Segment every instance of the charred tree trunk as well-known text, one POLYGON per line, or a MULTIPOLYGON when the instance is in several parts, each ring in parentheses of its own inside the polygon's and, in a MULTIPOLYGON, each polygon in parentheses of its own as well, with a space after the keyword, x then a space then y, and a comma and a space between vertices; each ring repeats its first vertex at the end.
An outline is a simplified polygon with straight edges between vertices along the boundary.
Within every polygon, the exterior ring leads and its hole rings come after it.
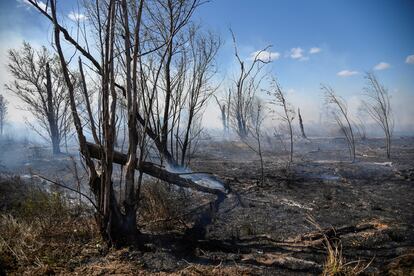
POLYGON ((226 111, 226 105, 222 105, 220 109, 221 109, 222 121, 223 127, 223 131, 226 133, 228 131, 226 111))
MULTIPOLYGON (((120 209, 119 205, 116 199, 112 186, 111 185, 109 196, 109 208, 106 216, 98 213, 95 218, 100 231, 102 237, 107 241, 110 246, 114 246, 118 247, 126 245, 137 244, 139 232, 137 228, 135 212, 132 216, 131 213, 123 214, 120 209)), ((95 180, 95 186, 100 187, 103 180, 98 176, 95 180)), ((98 189, 95 194, 97 195, 102 194, 98 189)), ((100 198, 97 198, 98 203, 100 198)))
MULTIPOLYGON (((169 119, 170 104, 172 95, 171 72, 171 64, 173 52, 173 38, 172 35, 168 43, 167 58, 165 66, 165 94, 166 92, 165 100, 165 104, 163 116, 163 120, 161 130, 161 143, 162 151, 168 151, 168 147, 169 119)), ((170 15, 170 34, 174 33, 172 29, 173 28, 172 15, 170 15)))
POLYGON ((292 164, 293 160, 293 132, 292 127, 290 122, 289 123, 290 142, 290 161, 292 164))
POLYGON ((298 109, 298 115, 300 127, 302 136, 305 139, 307 139, 307 137, 305 133, 304 128, 302 117, 300 111, 299 107, 298 109))
POLYGON ((190 111, 189 118, 187 123, 185 136, 184 141, 182 145, 181 160, 181 166, 185 166, 185 160, 187 152, 187 150, 189 146, 189 142, 191 127, 194 116, 194 111, 192 108, 190 111))

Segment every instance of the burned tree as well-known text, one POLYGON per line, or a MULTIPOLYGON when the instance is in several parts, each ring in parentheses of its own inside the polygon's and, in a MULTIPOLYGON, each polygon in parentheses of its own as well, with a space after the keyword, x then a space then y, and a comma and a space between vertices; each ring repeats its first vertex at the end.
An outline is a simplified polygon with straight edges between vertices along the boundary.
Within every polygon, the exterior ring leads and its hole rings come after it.
MULTIPOLYGON (((89 172, 89 186, 95 197, 97 212, 97 221, 102 237, 111 245, 120 245, 136 242, 139 234, 136 223, 138 205, 140 200, 140 190, 144 173, 179 186, 219 195, 222 200, 225 193, 224 187, 219 189, 200 185, 191 180, 166 170, 163 164, 154 164, 146 161, 149 152, 155 148, 161 158, 171 165, 178 164, 176 156, 170 151, 174 145, 181 142, 181 138, 171 134, 172 127, 180 120, 176 117, 188 101, 184 101, 185 76, 191 78, 199 75, 199 68, 192 74, 185 74, 186 62, 185 56, 178 56, 186 43, 183 32, 184 28, 190 21, 191 15, 200 4, 199 0, 189 1, 172 0, 147 2, 122 0, 94 1, 87 2, 88 17, 92 22, 92 28, 96 33, 96 46, 98 50, 92 54, 88 48, 72 37, 58 20, 55 0, 49 1, 51 11, 42 9, 34 0, 28 1, 53 23, 54 40, 70 100, 70 107, 81 151, 89 172), (90 108, 86 108, 87 115, 94 143, 87 141, 84 131, 84 120, 76 103, 75 87, 65 54, 62 49, 62 37, 79 52, 83 60, 80 65, 87 63, 98 87, 99 109, 94 113, 90 108), (121 99, 125 100, 127 131, 127 153, 115 152, 116 123, 117 109, 124 105, 117 104, 121 99), (113 181, 113 171, 116 164, 122 165, 125 172, 124 181, 125 185, 123 202, 119 202, 115 196, 113 181), (139 172, 138 178, 135 171, 139 172)), ((208 79, 208 72, 205 77, 195 80, 190 92, 205 95, 208 79)), ((195 97, 191 107, 196 113, 205 96, 195 97)), ((192 48, 200 50, 202 62, 189 64, 205 64, 205 52, 208 48, 192 48)), ((83 97, 89 98, 86 82, 82 76, 83 97)), ((207 41, 201 45, 210 45, 207 41)), ((90 36, 84 35, 85 40, 90 36)), ((89 45, 87 40, 84 45, 89 45)), ((195 123, 190 123, 191 128, 195 123)))
POLYGON ((247 65, 245 61, 241 59, 238 50, 235 36, 233 32, 231 31, 234 47, 234 54, 237 60, 239 67, 239 72, 237 78, 234 82, 234 87, 231 88, 231 94, 232 96, 231 100, 230 121, 233 128, 241 139, 245 139, 249 135, 248 126, 248 114, 254 100, 256 92, 259 88, 263 76, 260 75, 264 65, 271 62, 271 57, 267 50, 271 47, 268 46, 261 50, 254 53, 253 59, 251 63, 247 65))
POLYGON ((220 101, 217 97, 218 96, 213 95, 218 106, 220 110, 221 119, 223 128, 223 133, 227 133, 227 117, 226 108, 226 104, 221 102, 220 101))
POLYGON ((230 88, 227 92, 227 93, 223 99, 219 99, 216 95, 213 95, 220 110, 222 124, 223 126, 223 132, 225 135, 229 133, 230 125, 230 120, 229 122, 230 117, 231 97, 232 97, 230 88))
POLYGON ((331 113, 335 121, 344 135, 347 143, 350 156, 353 163, 355 160, 355 141, 353 129, 348 113, 348 109, 345 100, 336 94, 334 90, 330 87, 323 84, 321 88, 325 95, 325 100, 328 106, 332 107, 331 113))
MULTIPOLYGON (((197 27, 193 27, 188 31, 190 48, 190 59, 187 61, 191 66, 187 76, 188 82, 186 92, 187 103, 185 124, 184 124, 182 144, 180 145, 181 151, 181 166, 184 166, 188 164, 190 160, 191 154, 188 154, 194 141, 198 138, 200 131, 194 128, 201 115, 210 96, 214 93, 216 89, 210 82, 215 73, 214 64, 213 62, 220 45, 220 41, 214 34, 210 33, 204 35, 197 27)), ((176 134, 178 138, 180 124, 177 124, 176 134)), ((180 119, 182 115, 178 113, 180 119)))
POLYGON ((380 84, 375 75, 371 73, 367 73, 365 78, 367 79, 367 85, 364 89, 365 94, 369 100, 363 102, 364 109, 370 116, 382 129, 384 133, 385 137, 386 155, 388 159, 391 157, 391 141, 393 130, 394 122, 392 117, 392 113, 390 101, 390 97, 386 88, 381 84, 380 84))
MULTIPOLYGON (((56 56, 54 56, 44 47, 36 51, 29 43, 24 42, 22 49, 13 49, 9 50, 8 55, 9 59, 8 68, 15 80, 5 87, 25 103, 24 109, 30 112, 36 120, 38 124, 34 125, 28 121, 27 122, 35 132, 45 139, 51 141, 54 155, 61 153, 60 146, 62 139, 68 132, 70 128, 71 122, 66 115, 69 110, 69 104, 66 87, 62 75, 62 69, 56 56), (46 132, 47 136, 43 133, 46 132)), ((73 74, 69 77, 74 80, 73 74)))
POLYGON ((299 107, 298 109, 298 116, 299 124, 302 136, 302 138, 307 139, 307 137, 305 133, 304 128, 302 117, 300 111, 299 107))
POLYGON ((3 95, 0 95, 0 133, 1 137, 3 135, 4 127, 4 126, 6 122, 7 111, 8 107, 7 108, 8 103, 6 99, 5 99, 3 95))
MULTIPOLYGON (((282 113, 277 113, 282 121, 286 122, 288 128, 290 141, 290 155, 289 160, 291 164, 293 161, 293 131, 292 122, 295 117, 295 112, 291 104, 287 102, 285 95, 279 84, 276 79, 272 78, 270 89, 272 90, 267 91, 268 95, 272 97, 271 102, 274 106, 278 107, 282 107, 283 110, 282 113)), ((276 110, 273 111, 277 112, 276 110)))
POLYGON ((242 140, 251 150, 259 156, 260 164, 260 169, 261 177, 260 182, 262 186, 264 183, 264 164, 263 157, 261 140, 262 136, 262 124, 265 118, 262 101, 256 97, 253 102, 251 106, 249 111, 249 115, 247 123, 247 128, 249 133, 249 137, 251 137, 252 141, 246 137, 246 138, 242 140))
MULTIPOLYGON (((147 33, 148 37, 144 47, 154 50, 153 54, 142 56, 140 61, 143 65, 141 69, 141 78, 145 80, 140 87, 143 92, 142 103, 148 118, 146 125, 147 133, 163 160, 171 166, 187 166, 192 154, 196 148, 197 140, 201 132, 199 123, 206 104, 215 89, 211 84, 211 79, 215 72, 214 60, 220 45, 220 39, 213 34, 203 32, 200 27, 191 23, 190 18, 195 9, 200 5, 199 1, 182 2, 178 1, 155 1, 147 3, 145 11, 150 16, 151 32, 147 33)), ((137 117, 140 123, 144 124, 144 118, 137 117)))

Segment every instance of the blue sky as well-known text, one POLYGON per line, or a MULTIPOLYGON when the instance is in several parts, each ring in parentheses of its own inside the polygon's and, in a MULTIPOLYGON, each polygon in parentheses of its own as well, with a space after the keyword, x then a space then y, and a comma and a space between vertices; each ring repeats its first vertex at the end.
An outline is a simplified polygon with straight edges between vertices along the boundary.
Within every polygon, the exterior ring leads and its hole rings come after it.
POLYGON ((331 1, 327 0, 313 1, 239 1, 231 0, 229 1, 214 1, 207 4, 198 11, 197 16, 211 28, 221 33, 227 44, 221 52, 221 57, 225 63, 233 60, 231 45, 231 40, 228 28, 232 28, 236 34, 238 42, 245 47, 247 51, 260 48, 269 44, 273 45, 272 51, 279 52, 282 56, 273 63, 274 70, 281 82, 286 82, 288 86, 297 83, 306 86, 315 83, 318 88, 320 82, 336 83, 340 86, 346 85, 350 78, 355 82, 356 77, 338 78, 337 73, 343 70, 363 72, 370 70, 380 62, 385 62, 391 65, 385 78, 396 77, 413 87, 414 81, 414 66, 405 63, 406 57, 414 53, 414 1, 331 1), (310 59, 305 61, 285 57, 292 48, 303 48, 303 55, 310 59), (312 55, 307 53, 311 47, 317 47, 321 49, 320 53, 312 55))
MULTIPOLYGON (((414 100, 414 64, 406 62, 407 57, 414 54, 414 1, 389 0, 270 0, 253 1, 243 0, 215 0, 201 6, 195 14, 194 19, 205 27, 219 33, 224 42, 219 54, 220 78, 230 78, 234 75, 235 63, 229 28, 232 28, 237 38, 241 55, 248 59, 251 53, 271 44, 271 50, 277 58, 269 65, 269 69, 278 79, 289 95, 293 104, 304 110, 304 117, 314 121, 318 116, 318 110, 322 103, 320 88, 321 83, 329 84, 348 100, 350 105, 356 107, 364 84, 363 73, 372 70, 391 92, 398 127, 414 131, 414 112, 410 105, 414 100), (381 70, 373 70, 376 65, 381 70), (311 48, 316 53, 310 54, 311 48)), ((23 38, 38 45, 47 44, 50 36, 50 24, 35 11, 27 7, 23 0, 1 0, 0 5, 0 61, 3 68, 5 61, 5 49, 12 47, 17 47, 23 38)), ((77 1, 62 0, 58 2, 61 14, 69 23, 68 14, 72 11, 78 11, 77 1)), ((6 70, 1 67, 1 85, 7 81, 6 70)))

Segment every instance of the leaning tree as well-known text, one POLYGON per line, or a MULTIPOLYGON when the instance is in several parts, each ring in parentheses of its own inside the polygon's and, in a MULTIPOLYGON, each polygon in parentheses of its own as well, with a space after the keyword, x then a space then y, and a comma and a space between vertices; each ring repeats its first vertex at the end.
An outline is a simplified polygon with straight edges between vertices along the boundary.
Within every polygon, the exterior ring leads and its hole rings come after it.
POLYGON ((222 199, 226 189, 199 185, 190 179, 167 170, 166 166, 177 166, 182 160, 186 129, 193 127, 211 90, 209 82, 212 71, 210 65, 214 58, 218 44, 208 36, 191 30, 191 17, 197 7, 202 3, 198 0, 186 1, 177 0, 129 1, 125 0, 85 1, 85 9, 89 21, 83 31, 88 35, 79 36, 83 41, 74 38, 57 16, 56 0, 47 1, 46 10, 34 0, 28 0, 35 8, 53 24, 54 45, 58 53, 63 75, 68 92, 71 112, 77 135, 81 152, 89 172, 89 186, 95 197, 96 218, 102 237, 111 245, 120 245, 136 241, 139 233, 137 226, 137 210, 139 203, 143 173, 176 185, 218 195, 222 199), (74 48, 80 56, 78 68, 81 76, 86 116, 81 116, 75 93, 75 84, 71 76, 75 65, 70 63, 67 50, 63 51, 62 43, 68 44, 74 48), (126 153, 115 151, 115 139, 117 131, 117 110, 125 106, 127 130, 126 153), (121 164, 125 173, 124 182, 124 200, 120 203, 115 196, 113 181, 113 172, 115 164, 121 164), (89 78, 94 80, 99 107, 94 111, 91 105, 90 85, 86 83, 83 65, 87 65, 89 78), (161 164, 155 164, 148 161, 148 156, 151 151, 159 154, 161 164), (93 142, 86 140, 85 125, 90 129, 93 142), (177 130, 178 122, 184 123, 183 131, 177 130), (94 45, 96 50, 90 51, 89 45, 94 45), (181 154, 176 154, 177 147, 181 150, 181 154))
POLYGON ((292 123, 296 115, 293 107, 287 100, 285 94, 282 89, 280 85, 275 78, 271 78, 270 90, 267 90, 267 94, 272 97, 270 103, 276 107, 281 107, 283 112, 278 112, 276 109, 271 111, 278 114, 280 119, 287 124, 288 129, 289 133, 290 145, 290 149, 289 162, 292 163, 293 161, 293 128, 292 123))
MULTIPOLYGON (((11 83, 7 84, 5 88, 13 93, 24 102, 25 106, 22 108, 30 112, 36 120, 36 123, 26 121, 31 128, 43 138, 51 142, 53 150, 53 154, 58 154, 61 152, 60 147, 64 137, 68 134, 72 122, 67 115, 69 108, 68 91, 64 82, 62 73, 62 69, 57 56, 52 54, 44 46, 37 50, 32 47, 29 43, 25 42, 20 49, 12 49, 8 51, 8 69, 14 79, 11 83)), ((74 81, 73 74, 70 79, 74 81)))
POLYGON ((336 94, 332 87, 324 85, 320 86, 325 95, 325 99, 327 106, 331 108, 331 113, 335 121, 344 135, 347 143, 350 156, 353 163, 355 160, 355 140, 353 128, 351 124, 351 121, 349 117, 347 103, 343 98, 336 94))
POLYGON ((364 89, 364 93, 368 100, 363 101, 363 110, 368 113, 373 120, 380 126, 384 133, 385 137, 386 155, 388 159, 391 157, 391 139, 393 131, 394 124, 391 107, 390 98, 388 91, 377 79, 375 75, 371 73, 367 73, 365 77, 367 80, 367 85, 364 89))

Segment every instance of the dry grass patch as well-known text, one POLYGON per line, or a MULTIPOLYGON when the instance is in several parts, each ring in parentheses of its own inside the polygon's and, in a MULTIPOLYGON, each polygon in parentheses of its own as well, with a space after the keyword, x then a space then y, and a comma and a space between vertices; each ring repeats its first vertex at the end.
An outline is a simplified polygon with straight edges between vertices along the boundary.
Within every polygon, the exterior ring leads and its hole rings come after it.
POLYGON ((191 198, 187 191, 183 189, 164 182, 154 181, 148 181, 143 184, 141 193, 140 206, 138 213, 139 217, 139 224, 148 230, 155 231, 160 231, 181 230, 187 228, 189 223, 186 215, 191 203, 191 198))
POLYGON ((8 183, 5 179, 1 179, 2 191, 6 190, 10 192, 11 188, 5 189, 7 185, 20 185, 20 189, 8 194, 10 196, 7 208, 3 209, 0 218, 0 265, 8 274, 19 274, 26 273, 43 274, 49 271, 59 271, 78 258, 83 247, 87 243, 93 241, 97 235, 94 220, 89 209, 85 206, 72 206, 62 194, 56 192, 51 194, 36 188, 17 183, 11 178, 8 183))
POLYGON ((321 226, 320 226, 312 216, 308 216, 307 221, 320 231, 323 238, 323 243, 326 250, 326 257, 325 261, 323 265, 323 269, 322 276, 348 276, 359 275, 363 273, 372 263, 373 259, 367 263, 359 260, 357 261, 347 261, 343 255, 342 246, 341 240, 336 238, 328 238, 321 226))

